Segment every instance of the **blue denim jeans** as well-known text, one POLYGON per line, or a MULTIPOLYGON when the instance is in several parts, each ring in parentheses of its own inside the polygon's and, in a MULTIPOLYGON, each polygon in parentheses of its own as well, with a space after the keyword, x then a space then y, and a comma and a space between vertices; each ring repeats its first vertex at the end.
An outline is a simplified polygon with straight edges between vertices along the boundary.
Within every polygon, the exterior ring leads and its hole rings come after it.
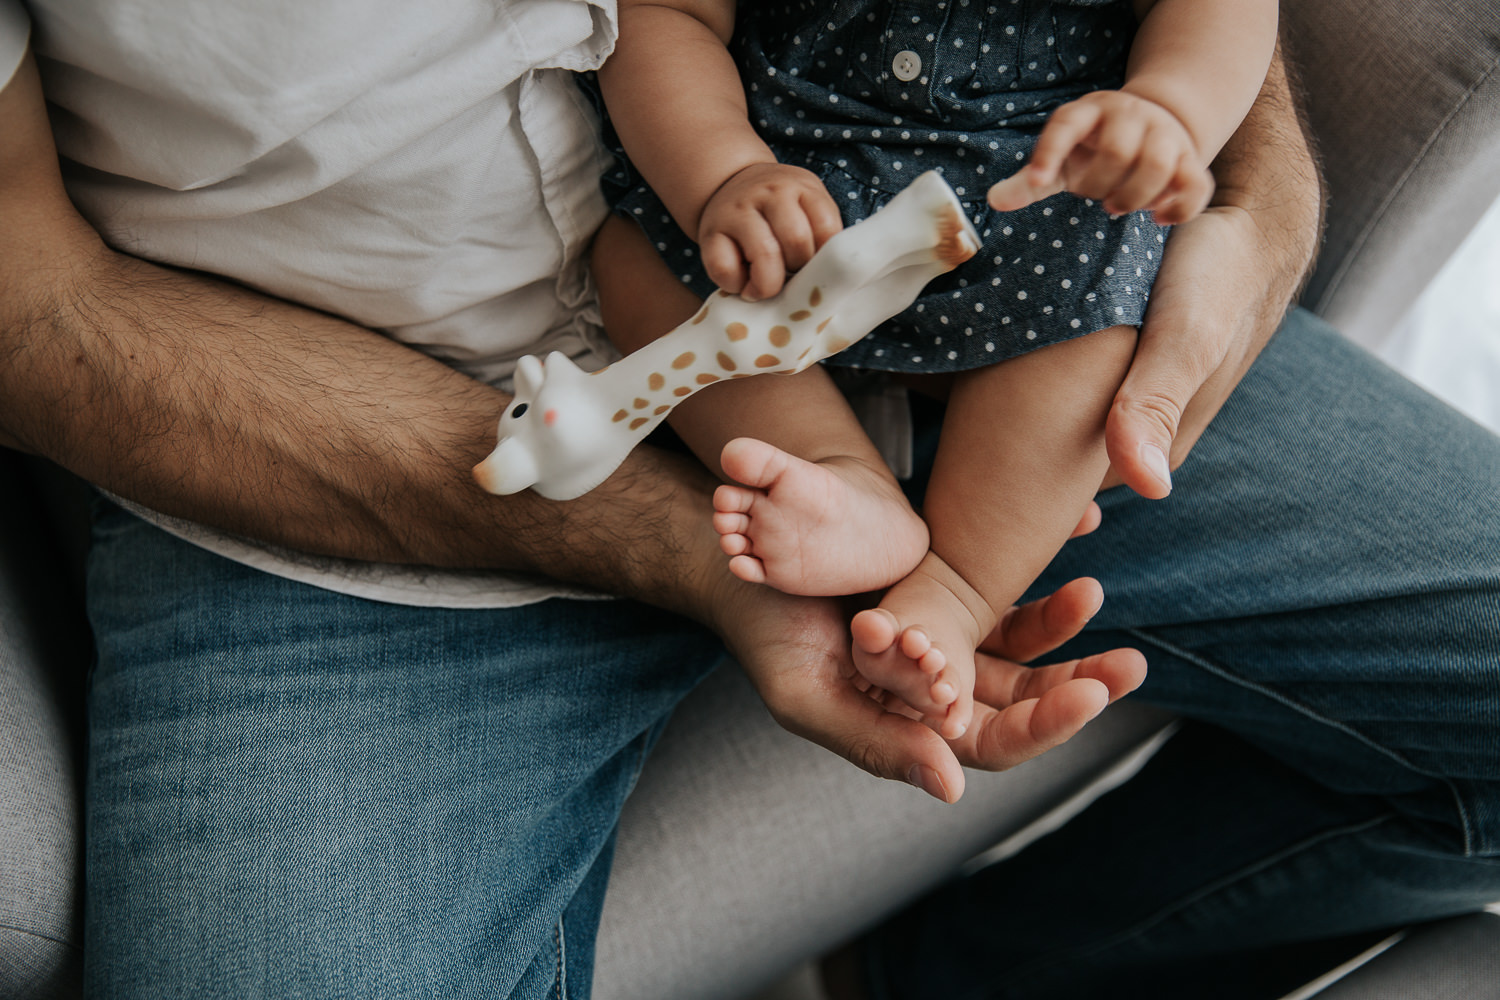
POLYGON ((1137 777, 1063 828, 1014 857, 936 891, 867 937, 862 948, 874 997, 1013 1000, 1275 999, 1354 955, 1395 926, 1475 910, 1500 900, 1500 441, 1301 314, 1292 316, 1179 472, 1169 500, 1149 503, 1119 489, 1101 495, 1104 529, 1068 545, 1034 589, 1039 593, 1083 573, 1100 578, 1107 600, 1087 632, 1064 651, 1080 654, 1128 644, 1146 653, 1150 672, 1137 697, 1181 713, 1192 721, 1137 777))
MULTIPOLYGON (((1101 531, 1069 544, 1037 589, 1086 573, 1103 581, 1107 604, 1075 648, 1137 645, 1150 661, 1144 697, 1196 719, 1135 781, 1017 859, 941 889, 876 933, 867 954, 873 988, 890 997, 1276 997, 1276 965, 1318 973, 1379 928, 1480 907, 1500 891, 1500 442, 1298 313, 1265 351, 1160 503, 1106 493, 1101 531)), ((418 610, 343 597, 227 563, 106 506, 97 522, 88 596, 100 656, 91 682, 85 976, 95 997, 362 996, 585 997, 616 816, 671 706, 723 655, 706 631, 633 603, 556 601, 505 611, 418 610)))
POLYGON ((89 996, 99 998, 588 997, 594 944, 619 810, 671 708, 723 655, 716 638, 681 619, 628 601, 552 601, 512 610, 428 610, 366 601, 273 577, 206 553, 106 504, 96 519, 88 600, 99 651, 91 682, 86 811, 85 977, 89 996))

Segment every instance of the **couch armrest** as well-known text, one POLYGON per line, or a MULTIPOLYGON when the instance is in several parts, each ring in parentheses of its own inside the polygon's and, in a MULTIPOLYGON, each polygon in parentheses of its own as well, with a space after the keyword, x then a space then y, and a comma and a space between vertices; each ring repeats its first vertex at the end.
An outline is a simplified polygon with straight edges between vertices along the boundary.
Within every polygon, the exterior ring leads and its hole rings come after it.
POLYGON ((1287 52, 1304 85, 1312 130, 1321 148, 1330 196, 1326 242, 1303 303, 1364 346, 1377 347, 1500 193, 1500 23, 1493 0, 1402 0, 1377 4, 1365 0, 1306 0, 1281 5, 1287 52))
POLYGON ((36 489, 31 463, 0 448, 0 995, 24 1000, 78 996, 81 959, 81 813, 78 741, 82 734, 81 686, 91 649, 72 563, 58 546, 54 526, 36 489))
POLYGON ((1409 929, 1395 944, 1315 996, 1319 1000, 1497 1000, 1500 996, 1500 917, 1492 913, 1480 913, 1441 921, 1409 929))

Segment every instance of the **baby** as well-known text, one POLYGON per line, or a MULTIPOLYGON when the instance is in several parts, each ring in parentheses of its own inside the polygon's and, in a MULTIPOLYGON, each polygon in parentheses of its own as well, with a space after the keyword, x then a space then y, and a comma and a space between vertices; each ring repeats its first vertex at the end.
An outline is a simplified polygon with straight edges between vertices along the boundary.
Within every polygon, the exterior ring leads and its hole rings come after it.
MULTIPOLYGON (((825 371, 718 383, 680 405, 671 422, 693 451, 728 482, 714 494, 714 523, 733 574, 795 594, 840 596, 884 589, 879 604, 851 620, 855 666, 872 685, 895 694, 949 740, 962 736, 973 715, 974 650, 1050 561, 1085 513, 1106 472, 1104 418, 1129 364, 1164 241, 1162 229, 1201 213, 1213 190, 1208 165, 1248 111, 1263 81, 1276 39, 1276 0, 1070 0, 828 0, 747 5, 736 20, 734 0, 620 0, 618 46, 599 74, 599 86, 628 162, 615 177, 616 211, 595 240, 593 263, 608 332, 621 351, 635 350, 690 317, 716 285, 751 300, 771 296, 843 225, 871 214, 925 169, 942 170, 986 241, 977 257, 930 285, 914 305, 828 363, 943 378, 949 405, 921 516, 917 515, 825 371)), ((1163 496, 1170 476, 1160 456, 1163 496)))

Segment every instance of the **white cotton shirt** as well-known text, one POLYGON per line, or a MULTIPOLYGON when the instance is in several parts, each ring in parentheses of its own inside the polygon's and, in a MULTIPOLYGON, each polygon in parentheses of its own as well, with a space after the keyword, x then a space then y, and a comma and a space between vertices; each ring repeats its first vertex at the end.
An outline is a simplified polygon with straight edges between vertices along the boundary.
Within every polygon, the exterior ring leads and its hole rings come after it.
MULTIPOLYGON (((597 186, 607 155, 598 142, 595 116, 569 74, 598 67, 616 41, 614 0, 257 0, 205 5, 187 0, 8 0, 0 0, 0 80, 8 79, 24 54, 29 27, 73 201, 111 245, 145 259, 209 271, 370 326, 492 384, 503 384, 520 355, 560 350, 592 369, 610 358, 582 255, 607 211, 597 186)), ((487 572, 454 572, 326 559, 280 550, 128 505, 186 540, 265 571, 357 596, 409 604, 466 607, 513 606, 579 590, 487 572)))

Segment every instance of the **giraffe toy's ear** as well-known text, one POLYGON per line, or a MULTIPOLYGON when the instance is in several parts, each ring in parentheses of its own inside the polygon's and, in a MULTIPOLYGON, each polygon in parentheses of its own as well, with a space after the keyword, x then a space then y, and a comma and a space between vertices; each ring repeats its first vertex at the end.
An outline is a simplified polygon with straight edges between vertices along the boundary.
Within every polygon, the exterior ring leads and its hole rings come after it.
POLYGON ((549 379, 556 379, 560 376, 566 377, 571 376, 583 377, 587 374, 567 355, 558 351, 551 351, 545 359, 545 370, 549 379))
POLYGON ((534 398, 541 387, 545 378, 542 363, 534 356, 528 355, 520 358, 515 371, 515 394, 519 397, 534 398))

